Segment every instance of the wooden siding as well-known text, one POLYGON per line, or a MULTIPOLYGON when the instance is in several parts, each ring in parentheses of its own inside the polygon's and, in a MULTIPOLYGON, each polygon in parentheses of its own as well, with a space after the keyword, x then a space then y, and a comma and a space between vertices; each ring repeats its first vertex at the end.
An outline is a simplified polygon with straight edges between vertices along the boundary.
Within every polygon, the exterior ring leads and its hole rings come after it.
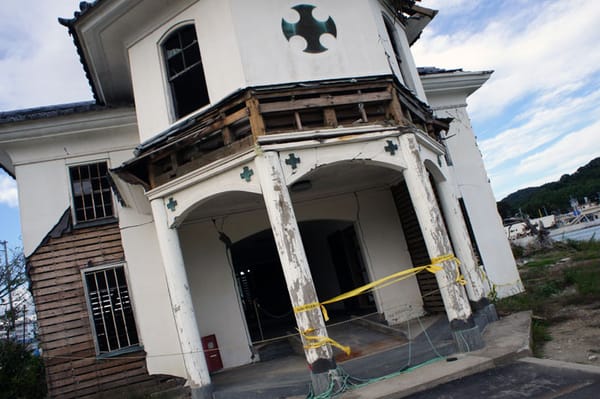
POLYGON ((118 224, 114 223, 108 225, 72 230, 58 238, 49 238, 28 258, 29 274, 38 318, 39 338, 45 364, 49 398, 95 398, 125 392, 152 392, 176 385, 181 382, 165 376, 149 376, 146 367, 145 354, 142 350, 106 359, 97 359, 92 328, 90 322, 81 271, 89 267, 116 263, 124 260, 124 256, 118 224))
MULTIPOLYGON (((404 181, 391 188, 392 193, 401 222, 412 262, 415 267, 429 264, 431 262, 413 204, 405 182, 404 181)), ((425 310, 431 313, 441 313, 445 311, 444 306, 435 275, 431 273, 423 272, 416 275, 423 300, 425 310)))

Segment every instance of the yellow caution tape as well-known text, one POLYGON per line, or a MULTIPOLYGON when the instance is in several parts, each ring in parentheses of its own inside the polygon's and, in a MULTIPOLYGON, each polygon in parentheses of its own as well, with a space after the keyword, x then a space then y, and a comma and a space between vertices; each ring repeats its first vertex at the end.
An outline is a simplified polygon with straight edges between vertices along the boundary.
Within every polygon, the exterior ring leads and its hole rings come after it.
MULTIPOLYGON (((443 269, 439 264, 448 261, 455 261, 457 269, 457 276, 456 281, 458 284, 465 285, 466 281, 460 272, 460 261, 452 254, 448 254, 431 259, 431 264, 417 267, 401 271, 372 282, 322 302, 315 302, 294 307, 294 312, 299 313, 315 309, 320 308, 325 321, 330 320, 327 311, 324 305, 335 303, 369 292, 386 287, 413 276, 425 270, 434 274, 443 269)), ((308 344, 303 347, 306 349, 315 349, 325 345, 329 344, 338 348, 350 356, 350 347, 342 345, 336 341, 328 337, 312 335, 307 335, 315 331, 313 327, 299 333, 304 337, 308 344)))
POLYGON ((329 344, 340 349, 349 356, 351 354, 351 350, 349 346, 345 346, 332 339, 329 337, 314 335, 307 335, 314 332, 315 330, 314 328, 310 328, 300 332, 305 339, 307 343, 304 347, 306 349, 316 349, 325 345, 329 344))
MULTIPOLYGON (((425 270, 435 274, 443 268, 437 265, 446 261, 454 260, 457 264, 457 269, 460 262, 453 254, 448 254, 439 257, 433 258, 431 264, 417 267, 401 271, 372 282, 364 285, 325 301, 321 302, 315 302, 294 307, 294 312, 298 313, 320 308, 326 322, 330 319, 324 305, 335 303, 369 292, 386 287, 413 276, 425 270)), ((466 284, 459 270, 457 277, 457 282, 462 285, 466 284)))
POLYGON ((306 304, 298 306, 297 306, 293 308, 295 313, 299 313, 311 310, 316 308, 320 308, 324 317, 325 321, 328 321, 329 319, 327 311, 323 304, 317 302, 313 302, 313 303, 306 304))
POLYGON ((435 258, 436 259, 444 259, 440 261, 446 261, 450 260, 455 261, 456 265, 456 272, 457 274, 455 282, 461 285, 465 286, 467 282, 466 281, 460 270, 460 264, 461 264, 460 260, 453 255, 444 255, 446 256, 435 258))

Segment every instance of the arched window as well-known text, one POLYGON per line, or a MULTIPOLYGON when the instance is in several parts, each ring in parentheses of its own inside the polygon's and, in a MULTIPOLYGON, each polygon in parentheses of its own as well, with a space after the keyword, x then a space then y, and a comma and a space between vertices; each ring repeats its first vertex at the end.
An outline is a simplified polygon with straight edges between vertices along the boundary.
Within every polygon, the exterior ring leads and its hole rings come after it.
POLYGON ((166 63, 167 76, 170 88, 174 111, 176 118, 180 118, 209 103, 208 92, 200 53, 195 29, 193 25, 186 25, 170 34, 162 44, 163 55, 166 63))

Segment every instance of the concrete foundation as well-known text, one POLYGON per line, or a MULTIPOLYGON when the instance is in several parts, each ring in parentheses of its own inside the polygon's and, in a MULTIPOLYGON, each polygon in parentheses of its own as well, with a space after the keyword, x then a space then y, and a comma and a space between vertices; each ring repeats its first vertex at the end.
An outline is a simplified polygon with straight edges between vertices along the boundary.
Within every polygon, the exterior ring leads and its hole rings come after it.
POLYGON ((494 304, 487 304, 487 305, 479 309, 474 312, 474 321, 479 328, 482 333, 487 326, 487 325, 493 322, 498 321, 497 313, 494 304))
MULTIPOLYGON (((320 373, 311 373, 312 392, 317 396, 324 393, 328 391, 332 382, 339 385, 338 373, 336 369, 332 369, 328 371, 320 373)), ((335 389, 339 387, 334 387, 334 391, 338 389, 335 389)))
POLYGON ((213 399, 213 388, 212 384, 209 384, 209 385, 198 387, 191 388, 191 395, 192 399, 213 399))
POLYGON ((459 352, 464 352, 462 353, 470 352, 475 350, 482 349, 485 345, 481 331, 477 325, 470 328, 459 330, 453 330, 452 333, 459 352))

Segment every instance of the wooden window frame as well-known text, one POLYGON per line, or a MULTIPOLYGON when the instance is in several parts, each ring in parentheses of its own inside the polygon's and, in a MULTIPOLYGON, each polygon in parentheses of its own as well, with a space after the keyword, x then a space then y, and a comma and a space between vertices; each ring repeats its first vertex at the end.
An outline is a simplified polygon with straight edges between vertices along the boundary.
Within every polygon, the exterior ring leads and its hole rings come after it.
POLYGON ((68 165, 68 174, 71 197, 74 225, 84 227, 92 225, 108 223, 116 220, 116 206, 113 196, 109 172, 109 164, 106 159, 78 164, 68 165), (82 168, 88 168, 88 178, 81 178, 82 168), (106 171, 105 175, 100 175, 100 165, 104 164, 106 171), (98 176, 92 176, 89 174, 93 168, 97 168, 98 176), (78 173, 79 178, 75 179, 74 173, 78 173), (94 179, 97 184, 97 188, 94 188, 94 179), (93 214, 87 215, 88 211, 93 214), (87 203, 88 199, 92 203, 87 203), (89 193, 84 193, 89 190, 89 193))
POLYGON ((208 88, 196 29, 194 23, 187 23, 178 26, 168 33, 159 43, 161 55, 163 61, 165 78, 171 106, 172 114, 175 120, 179 119, 209 104, 208 88), (200 96, 192 100, 188 97, 190 93, 186 93, 182 87, 187 87, 191 84, 197 84, 196 93, 200 96), (173 74, 172 70, 171 59, 180 58, 182 69, 173 74), (191 28, 194 38, 191 42, 184 44, 184 34, 191 28), (180 47, 172 47, 170 55, 167 46, 170 41, 176 39, 180 47), (188 85, 180 86, 178 84, 187 80, 188 85))
POLYGON ((92 332, 97 358, 103 358, 112 357, 141 350, 142 346, 135 317, 135 311, 131 297, 125 262, 82 269, 81 274, 92 332), (111 308, 95 317, 94 311, 96 304, 101 304, 102 300, 93 300, 92 296, 97 292, 101 291, 98 287, 99 278, 104 278, 109 295, 105 302, 111 308), (87 276, 93 276, 96 287, 95 292, 88 283, 87 276), (109 285, 108 273, 113 273, 117 286, 109 285), (117 269, 122 269, 122 275, 123 281, 119 281, 117 274, 117 269), (121 342, 121 333, 126 341, 121 342), (116 345, 111 344, 111 339, 116 341, 116 345), (119 300, 117 305, 113 299, 119 300), (98 331, 101 326, 103 331, 98 331), (125 291, 121 288, 125 285, 125 291), (122 305, 126 302, 126 306, 122 305))

